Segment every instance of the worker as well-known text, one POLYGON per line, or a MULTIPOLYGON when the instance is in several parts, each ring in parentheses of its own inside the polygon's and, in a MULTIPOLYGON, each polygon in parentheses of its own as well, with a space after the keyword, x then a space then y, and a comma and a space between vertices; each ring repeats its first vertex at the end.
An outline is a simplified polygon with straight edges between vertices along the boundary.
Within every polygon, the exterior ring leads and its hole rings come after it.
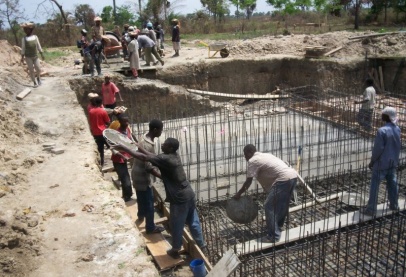
POLYGON ((90 64, 92 60, 90 53, 87 55, 85 55, 85 49, 89 46, 89 42, 87 39, 87 31, 86 29, 82 29, 81 32, 81 38, 80 42, 81 48, 81 56, 83 56, 83 61, 82 74, 88 74, 89 70, 90 64))
POLYGON ((128 44, 129 42, 127 41, 129 30, 128 30, 130 26, 128 25, 130 24, 124 24, 124 31, 122 32, 121 39, 122 48, 123 52, 124 59, 125 61, 128 57, 128 48, 127 50, 128 44))
POLYGON ((117 144, 113 148, 121 149, 137 159, 142 161, 149 162, 160 170, 166 193, 167 200, 170 204, 170 223, 172 239, 172 248, 166 251, 168 255, 175 259, 179 258, 179 251, 182 245, 182 237, 184 225, 187 224, 194 240, 203 252, 207 252, 207 246, 203 238, 201 226, 196 209, 195 195, 186 176, 181 160, 177 152, 179 145, 179 141, 174 138, 167 138, 161 147, 163 153, 156 155, 147 151, 138 144, 138 151, 133 150, 121 143, 117 144))
POLYGON ((130 65, 132 72, 134 78, 138 78, 138 69, 140 69, 139 52, 139 48, 137 39, 138 35, 138 32, 130 32, 129 35, 131 39, 130 43, 128 45, 128 49, 130 65))
POLYGON ((372 216, 376 214, 380 182, 385 178, 389 203, 389 209, 394 211, 398 210, 398 189, 396 173, 399 161, 401 146, 400 128, 396 125, 397 119, 396 110, 392 107, 385 107, 382 112, 381 118, 385 122, 384 126, 378 129, 375 139, 369 166, 372 172, 370 187, 369 198, 367 205, 361 209, 362 213, 372 216))
POLYGON ((101 23, 102 19, 98 16, 97 16, 94 18, 95 26, 92 27, 92 37, 95 37, 97 41, 99 41, 103 38, 101 37, 106 34, 103 26, 101 26, 101 23))
POLYGON ((110 119, 106 111, 102 106, 102 97, 95 97, 92 101, 94 107, 89 110, 89 124, 91 132, 93 136, 98 147, 98 151, 100 155, 100 165, 103 166, 104 164, 104 145, 109 147, 105 140, 103 136, 103 132, 106 128, 110 121, 110 119))
POLYGON ((160 55, 161 57, 165 56, 163 49, 164 49, 164 44, 163 46, 164 38, 164 32, 161 25, 157 25, 156 30, 155 28, 157 43, 157 51, 160 55))
MULTIPOLYGON (((132 156, 123 151, 119 151, 112 149, 112 153, 111 159, 113 163, 114 168, 118 176, 120 183, 121 183, 122 195, 124 202, 128 202, 132 200, 132 193, 133 195, 130 176, 128 170, 127 162, 132 156)), ((132 133, 129 127, 129 119, 127 115, 120 113, 117 117, 120 124, 116 130, 124 136, 132 141, 132 133)))
MULTIPOLYGON (((154 199, 151 181, 151 175, 161 178, 160 172, 149 162, 135 159, 132 169, 131 174, 134 189, 136 190, 138 210, 137 216, 138 216, 137 222, 140 223, 146 220, 146 233, 158 233, 166 230, 162 227, 154 224, 154 199)), ((155 154, 155 148, 154 139, 160 137, 162 133, 163 127, 162 121, 154 119, 149 122, 149 131, 142 136, 138 141, 138 145, 150 153, 155 154)))
POLYGON ((172 28, 172 42, 175 53, 172 57, 177 57, 179 56, 180 46, 180 27, 179 20, 177 19, 172 19, 171 24, 172 22, 173 27, 172 28))
POLYGON ((92 41, 89 45, 85 50, 85 56, 89 57, 90 55, 91 62, 89 63, 89 67, 92 78, 94 75, 94 66, 96 66, 96 70, 98 74, 98 76, 102 76, 101 67, 101 62, 103 58, 103 50, 105 46, 110 40, 107 36, 102 36, 101 40, 97 40, 95 36, 94 36, 92 41))
POLYGON ((163 67, 164 63, 164 62, 157 52, 155 48, 155 43, 145 34, 147 33, 143 33, 139 34, 137 39, 139 46, 140 49, 144 49, 146 65, 144 66, 150 66, 150 62, 152 61, 152 55, 154 55, 157 60, 154 64, 155 66, 159 61, 163 67))
POLYGON ((34 87, 38 87, 41 83, 40 74, 41 73, 40 62, 38 56, 38 51, 44 61, 43 51, 41 47, 40 42, 37 36, 32 33, 35 27, 34 23, 29 22, 21 24, 21 25, 26 35, 22 40, 21 47, 21 63, 24 63, 24 58, 27 65, 29 71, 30 77, 34 85, 34 87), (35 72, 33 71, 35 67, 35 72))
POLYGON ((118 94, 121 102, 123 101, 120 92, 118 88, 114 83, 110 81, 111 77, 107 74, 104 78, 104 82, 102 84, 101 89, 101 93, 103 101, 103 104, 105 108, 113 109, 117 106, 116 101, 116 94, 118 94))
POLYGON ((370 131, 372 128, 372 121, 374 108, 375 104, 376 92, 373 86, 373 84, 374 84, 372 79, 368 78, 365 83, 367 87, 364 91, 363 95, 363 99, 359 101, 354 101, 354 104, 362 104, 361 108, 360 108, 357 116, 357 120, 360 126, 367 131, 370 131))
POLYGON ((254 176, 261 185, 267 197, 264 205, 267 229, 267 235, 260 240, 265 243, 274 243, 280 241, 281 229, 283 226, 289 210, 289 202, 292 196, 293 191, 297 183, 297 172, 280 159, 269 153, 265 153, 257 152, 256 147, 251 144, 247 144, 243 150, 245 158, 248 162, 247 174, 246 179, 242 187, 233 198, 239 199, 244 192, 249 188, 252 183, 254 176))

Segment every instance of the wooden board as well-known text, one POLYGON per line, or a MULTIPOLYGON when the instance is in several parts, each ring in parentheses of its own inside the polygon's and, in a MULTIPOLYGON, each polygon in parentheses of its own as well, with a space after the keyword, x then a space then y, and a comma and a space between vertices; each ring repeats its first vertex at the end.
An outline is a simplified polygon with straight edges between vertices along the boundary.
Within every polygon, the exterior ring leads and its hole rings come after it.
MULTIPOLYGON (((184 262, 184 260, 180 258, 178 259, 174 259, 167 255, 166 251, 171 248, 171 245, 169 244, 161 233, 153 234, 146 234, 145 229, 145 219, 144 222, 136 225, 144 237, 144 240, 148 249, 156 262, 158 266, 161 271, 171 268, 184 262)), ((125 207, 127 212, 129 213, 132 220, 134 223, 137 219, 137 208, 136 201, 132 200, 125 203, 125 207)), ((161 220, 166 221, 167 219, 166 217, 161 220)), ((156 224, 160 220, 155 221, 156 224)))
POLYGON ((324 54, 324 56, 328 56, 342 49, 343 47, 344 46, 339 46, 341 47, 338 47, 324 54))
POLYGON ((259 99, 257 100, 265 99, 263 100, 270 99, 281 99, 288 98, 291 96, 285 95, 280 95, 266 94, 262 95, 250 94, 233 94, 216 92, 206 91, 191 89, 187 89, 187 91, 204 96, 210 96, 221 97, 239 99, 259 99))
POLYGON ((23 100, 27 95, 31 93, 31 89, 29 88, 25 88, 24 90, 19 93, 16 97, 16 99, 21 100, 23 100))
POLYGON ((223 257, 220 260, 213 268, 208 274, 207 277, 215 277, 219 276, 224 277, 229 276, 238 266, 241 262, 240 261, 232 249, 229 249, 228 251, 224 253, 223 257))
MULTIPOLYGON (((271 248, 316 235, 338 229, 339 225, 342 228, 360 223, 361 222, 366 222, 374 219, 374 217, 362 214, 358 211, 356 211, 329 218, 290 229, 281 233, 281 240, 276 243, 262 243, 260 238, 249 241, 235 246, 237 255, 244 255, 271 248)), ((386 203, 377 205, 377 212, 375 218, 379 218, 393 213, 386 203)), ((405 210, 405 199, 399 199, 399 203, 400 211, 405 210)))

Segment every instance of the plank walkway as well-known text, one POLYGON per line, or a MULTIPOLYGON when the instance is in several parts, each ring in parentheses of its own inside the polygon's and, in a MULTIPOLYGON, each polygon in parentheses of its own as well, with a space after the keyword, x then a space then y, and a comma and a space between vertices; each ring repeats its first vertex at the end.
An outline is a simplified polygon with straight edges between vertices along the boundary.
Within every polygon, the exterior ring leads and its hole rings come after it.
MULTIPOLYGON (((259 251, 272 248, 278 246, 316 235, 317 234, 323 233, 338 229, 340 225, 341 228, 357 224, 361 222, 365 222, 373 220, 374 218, 378 218, 389 215, 393 213, 389 208, 387 204, 379 204, 377 208, 377 212, 375 217, 369 216, 362 214, 358 211, 348 213, 329 218, 290 229, 281 233, 281 241, 274 243, 262 243, 260 238, 248 241, 244 243, 236 245, 236 251, 237 255, 245 255, 259 251)), ((400 212, 406 209, 405 199, 399 199, 400 212)))
MULTIPOLYGON (((161 271, 169 269, 184 262, 184 260, 180 258, 178 259, 174 259, 166 254, 166 250, 170 249, 171 246, 161 233, 153 234, 146 234, 145 227, 145 219, 144 222, 135 224, 144 237, 145 242, 148 249, 156 262, 158 266, 161 271)), ((126 210, 130 215, 133 222, 136 222, 137 218, 137 207, 136 202, 137 201, 133 200, 126 203, 126 210)), ((165 217, 154 222, 158 224, 168 219, 165 217)))

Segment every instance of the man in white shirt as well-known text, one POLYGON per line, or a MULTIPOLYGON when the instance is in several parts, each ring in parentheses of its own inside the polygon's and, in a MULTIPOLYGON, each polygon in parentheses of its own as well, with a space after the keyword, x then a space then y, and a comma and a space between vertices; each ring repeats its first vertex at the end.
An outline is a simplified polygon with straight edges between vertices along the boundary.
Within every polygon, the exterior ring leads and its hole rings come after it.
POLYGON ((376 92, 373 86, 373 80, 369 78, 366 81, 367 88, 365 90, 363 94, 363 100, 358 101, 354 101, 354 104, 362 104, 362 105, 357 116, 357 120, 360 126, 366 130, 366 131, 370 131, 372 128, 372 121, 374 108, 375 104, 376 92))
POLYGON ((294 189, 297 183, 297 173, 294 169, 290 167, 280 159, 269 153, 265 153, 257 152, 256 148, 253 144, 249 144, 244 147, 244 156, 248 162, 247 175, 246 180, 241 188, 233 198, 239 199, 241 195, 251 186, 254 176, 263 188, 265 193, 268 195, 264 205, 267 228, 268 235, 261 239, 263 242, 270 243, 274 243, 280 240, 281 230, 283 226, 289 210, 289 203, 294 189))

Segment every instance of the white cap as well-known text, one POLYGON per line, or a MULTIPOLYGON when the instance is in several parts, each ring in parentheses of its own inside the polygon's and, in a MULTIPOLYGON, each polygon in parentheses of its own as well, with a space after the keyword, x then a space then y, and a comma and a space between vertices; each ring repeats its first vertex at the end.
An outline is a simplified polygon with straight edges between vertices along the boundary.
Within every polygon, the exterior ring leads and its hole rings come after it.
POLYGON ((395 108, 391 107, 387 106, 389 107, 386 107, 382 110, 382 114, 388 115, 390 119, 390 120, 392 123, 396 123, 398 119, 397 116, 397 114, 395 108))

